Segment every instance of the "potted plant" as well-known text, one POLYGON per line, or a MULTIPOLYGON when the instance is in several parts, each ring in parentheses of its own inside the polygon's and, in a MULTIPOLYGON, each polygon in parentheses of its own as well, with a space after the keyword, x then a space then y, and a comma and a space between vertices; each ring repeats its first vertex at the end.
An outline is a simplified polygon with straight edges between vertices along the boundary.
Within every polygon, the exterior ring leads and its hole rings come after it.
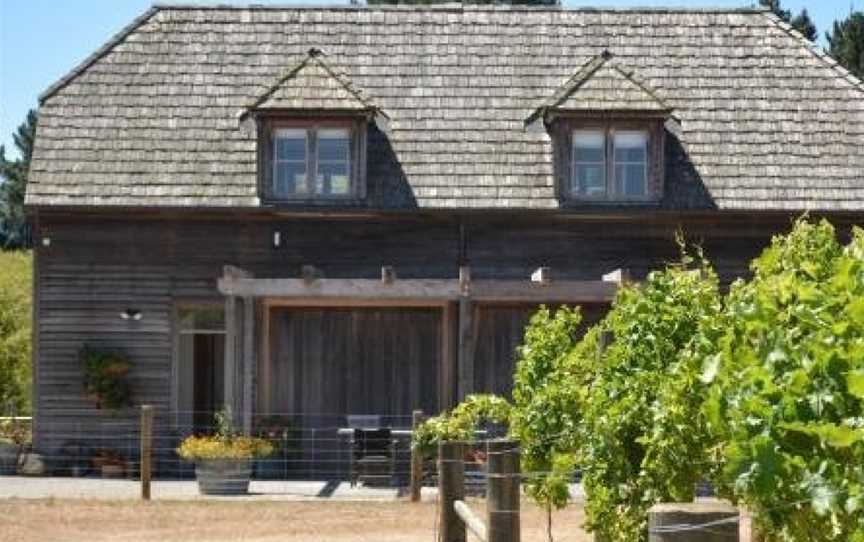
POLYGON ((19 456, 29 441, 29 432, 13 418, 8 420, 0 420, 0 475, 4 475, 15 474, 18 462, 19 456))
POLYGON ((224 410, 215 415, 217 430, 214 435, 204 436, 191 436, 185 439, 176 451, 181 458, 194 462, 199 491, 202 495, 238 495, 248 493, 248 488, 251 477, 253 459, 267 457, 273 453, 273 446, 265 439, 240 435, 234 431, 229 410, 224 410))
POLYGON ((84 369, 84 387, 87 395, 99 409, 104 408, 114 410, 129 406, 130 402, 130 389, 126 377, 132 366, 131 362, 119 353, 96 350, 84 345, 79 354, 84 369))

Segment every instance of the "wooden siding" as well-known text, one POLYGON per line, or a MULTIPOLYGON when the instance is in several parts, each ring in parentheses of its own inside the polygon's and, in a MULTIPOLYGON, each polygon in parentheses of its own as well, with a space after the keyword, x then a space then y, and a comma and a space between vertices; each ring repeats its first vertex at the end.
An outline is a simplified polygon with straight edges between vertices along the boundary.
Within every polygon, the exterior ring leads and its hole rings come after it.
MULTIPOLYGON (((534 305, 487 304, 475 306, 475 325, 476 343, 474 365, 474 392, 493 393, 507 397, 511 396, 513 381, 512 377, 518 357, 517 348, 522 344, 525 327, 538 306, 534 305)), ((596 304, 581 305, 583 319, 582 330, 603 318, 608 306, 596 304)), ((557 307, 549 307, 553 310, 557 307)))
POLYGON ((270 387, 270 411, 303 414, 373 414, 403 416, 419 408, 431 413, 438 410, 438 382, 441 363, 441 310, 429 308, 400 309, 396 308, 280 308, 272 309, 270 317, 272 364, 270 381, 260 385, 270 387))
MULTIPOLYGON (((237 265, 261 277, 299 277, 302 265, 313 265, 329 278, 379 278, 382 264, 393 266, 398 278, 456 278, 460 264, 470 263, 473 279, 526 280, 536 267, 550 266, 552 279, 594 280, 616 268, 629 268, 637 281, 653 269, 678 257, 673 235, 682 223, 692 239, 701 240, 725 281, 746 273, 746 265, 774 233, 788 227, 789 217, 759 220, 752 217, 685 219, 580 219, 434 216, 342 218, 322 215, 303 218, 234 214, 208 218, 181 218, 170 213, 126 216, 40 213, 36 244, 36 363, 37 447, 56 446, 69 434, 54 431, 61 426, 74 427, 76 434, 124 416, 97 411, 83 395, 81 368, 76 355, 83 343, 124 350, 134 362, 131 377, 134 404, 150 403, 157 406, 157 428, 171 404, 173 311, 177 303, 202 300, 223 301, 215 286, 225 264, 237 265), (120 320, 119 313, 128 307, 143 311, 142 321, 120 320), (273 231, 281 232, 282 246, 272 246, 273 231), (51 238, 50 246, 41 246, 44 237, 51 238), (51 432, 59 436, 50 442, 45 438, 51 432)), ((518 344, 527 310, 488 312, 477 319, 475 389, 503 392, 512 366, 512 348, 518 344)), ((458 337, 458 310, 450 306, 451 346, 458 337)), ((438 394, 446 405, 455 390, 455 383, 444 383, 438 394)), ((449 379, 456 380, 457 367, 444 367, 449 379)))

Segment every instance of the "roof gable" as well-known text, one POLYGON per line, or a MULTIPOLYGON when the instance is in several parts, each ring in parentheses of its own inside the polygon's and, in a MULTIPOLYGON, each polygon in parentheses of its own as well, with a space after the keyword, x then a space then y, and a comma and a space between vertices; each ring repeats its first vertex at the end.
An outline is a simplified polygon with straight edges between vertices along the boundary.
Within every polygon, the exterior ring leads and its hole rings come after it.
POLYGON ((634 77, 634 71, 624 67, 614 59, 612 54, 607 50, 586 63, 568 80, 531 116, 551 110, 565 112, 592 112, 633 111, 666 114, 673 109, 658 97, 655 91, 634 77))
POLYGON ((324 54, 320 49, 312 48, 301 62, 290 70, 271 87, 242 112, 241 118, 253 111, 274 110, 372 111, 378 109, 354 87, 348 78, 332 69, 324 60, 324 54))

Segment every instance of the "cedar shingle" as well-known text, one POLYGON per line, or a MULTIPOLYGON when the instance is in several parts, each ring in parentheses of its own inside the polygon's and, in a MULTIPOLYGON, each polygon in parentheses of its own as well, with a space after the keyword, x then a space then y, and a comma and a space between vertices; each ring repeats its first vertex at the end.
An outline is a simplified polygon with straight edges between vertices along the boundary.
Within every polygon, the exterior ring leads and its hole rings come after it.
POLYGON ((524 121, 551 98, 564 96, 561 106, 601 109, 669 107, 678 123, 667 138, 666 194, 661 206, 671 208, 864 210, 864 85, 766 10, 600 9, 569 10, 548 8, 475 6, 286 8, 261 6, 244 8, 161 6, 148 11, 44 95, 27 196, 29 205, 75 205, 256 206, 256 134, 236 116, 253 104, 259 107, 380 108, 391 118, 388 133, 369 132, 369 207, 558 208, 554 186, 550 137, 541 130, 525 130, 524 121), (572 89, 565 83, 607 49, 614 58, 572 89), (309 59, 310 48, 321 48, 327 56, 309 59))

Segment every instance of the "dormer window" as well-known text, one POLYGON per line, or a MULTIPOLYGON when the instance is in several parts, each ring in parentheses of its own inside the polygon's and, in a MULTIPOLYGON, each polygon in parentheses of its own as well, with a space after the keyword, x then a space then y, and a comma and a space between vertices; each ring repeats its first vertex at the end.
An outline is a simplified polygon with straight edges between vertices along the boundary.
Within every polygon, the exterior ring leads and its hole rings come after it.
POLYGON ((577 129, 573 131, 571 139, 572 147, 571 152, 572 164, 570 170, 569 195, 576 198, 621 200, 634 199, 643 199, 648 195, 649 159, 649 134, 647 130, 616 130, 611 127, 599 127, 591 129, 577 129))
POLYGON ((262 199, 275 204, 329 205, 339 202, 354 205, 366 196, 366 140, 369 123, 388 118, 384 113, 352 85, 346 74, 335 71, 324 59, 324 52, 314 48, 309 50, 306 56, 239 114, 241 123, 248 118, 255 118, 258 135, 258 156, 259 190, 262 199))
POLYGON ((552 139, 558 195, 562 203, 639 204, 659 201, 663 194, 665 122, 673 111, 647 84, 637 79, 632 71, 620 65, 608 50, 587 62, 550 97, 526 119, 526 126, 534 126, 542 120, 552 139))
POLYGON ((350 196, 352 191, 351 174, 351 132, 349 128, 332 127, 328 128, 310 127, 306 128, 276 128, 273 133, 272 183, 271 192, 275 199, 288 199, 299 196, 339 197, 350 196))
POLYGON ((366 121, 362 119, 273 119, 264 119, 261 127, 264 137, 260 144, 261 150, 262 191, 265 198, 272 201, 294 201, 358 199, 363 197, 362 182, 363 148, 365 144, 366 121))

